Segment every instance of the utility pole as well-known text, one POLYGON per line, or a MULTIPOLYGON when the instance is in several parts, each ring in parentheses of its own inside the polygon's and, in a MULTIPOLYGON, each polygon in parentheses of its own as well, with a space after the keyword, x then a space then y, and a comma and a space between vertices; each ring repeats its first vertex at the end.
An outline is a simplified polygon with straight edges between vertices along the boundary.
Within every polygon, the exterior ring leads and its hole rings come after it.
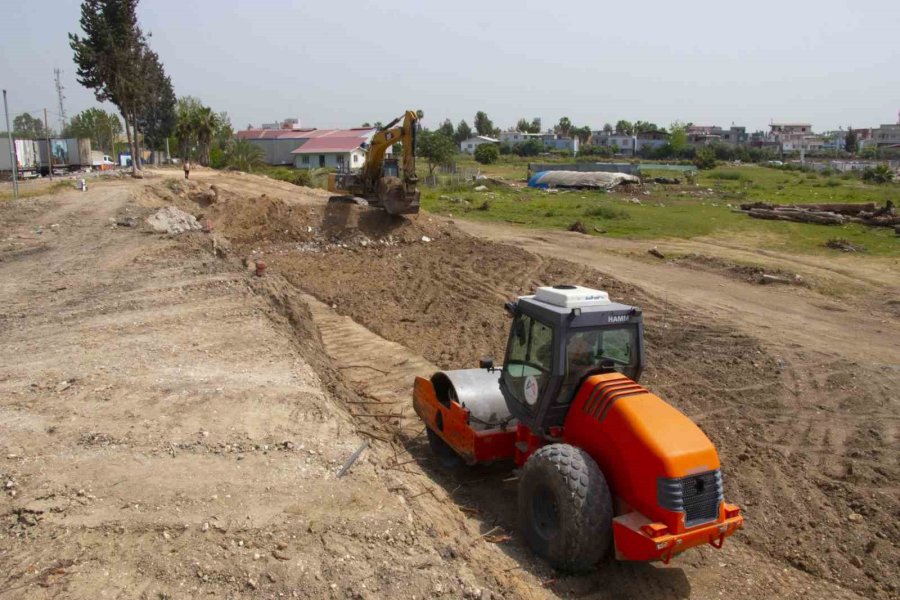
POLYGON ((45 130, 47 137, 48 171, 51 182, 53 178, 53 156, 50 137, 50 132, 48 124, 47 110, 45 107, 44 112, 44 118, 45 130))
POLYGON ((13 187, 14 198, 18 200, 17 161, 15 147, 12 135, 12 131, 9 125, 8 109, 7 102, 7 92, 4 88, 2 92, 4 105, 5 119, 8 137, 11 164, 13 187))

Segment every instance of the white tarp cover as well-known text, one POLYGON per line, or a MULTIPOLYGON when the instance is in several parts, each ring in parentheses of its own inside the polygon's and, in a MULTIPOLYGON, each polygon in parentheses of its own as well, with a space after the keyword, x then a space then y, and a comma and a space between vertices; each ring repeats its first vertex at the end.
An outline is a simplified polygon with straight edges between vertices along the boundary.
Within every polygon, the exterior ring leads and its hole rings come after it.
POLYGON ((611 189, 626 183, 640 184, 640 179, 632 175, 616 172, 588 172, 566 171, 545 171, 535 174, 529 181, 528 186, 542 188, 553 187, 598 188, 611 189))

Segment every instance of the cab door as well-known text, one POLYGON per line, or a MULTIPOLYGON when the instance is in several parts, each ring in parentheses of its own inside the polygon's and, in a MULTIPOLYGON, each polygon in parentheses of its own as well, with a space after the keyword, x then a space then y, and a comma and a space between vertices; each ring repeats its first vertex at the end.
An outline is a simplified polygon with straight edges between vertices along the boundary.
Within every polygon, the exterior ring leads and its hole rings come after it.
POLYGON ((552 376, 554 340, 554 332, 551 326, 527 314, 521 313, 515 317, 511 327, 505 360, 501 377, 502 387, 506 393, 517 405, 518 410, 511 409, 514 414, 521 413, 523 409, 531 415, 535 414, 552 376))

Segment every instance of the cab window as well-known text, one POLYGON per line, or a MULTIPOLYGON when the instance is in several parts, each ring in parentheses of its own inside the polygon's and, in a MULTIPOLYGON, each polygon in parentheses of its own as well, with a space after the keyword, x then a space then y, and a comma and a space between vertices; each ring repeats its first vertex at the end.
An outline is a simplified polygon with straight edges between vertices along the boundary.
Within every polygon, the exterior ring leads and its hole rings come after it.
POLYGON ((631 326, 574 330, 569 334, 566 344, 566 354, 565 377, 558 401, 564 404, 571 401, 581 380, 589 371, 609 366, 629 377, 634 378, 636 374, 636 351, 635 344, 636 328, 631 326))
POLYGON ((522 314, 517 316, 512 325, 503 372, 503 378, 507 388, 519 402, 532 409, 544 391, 552 371, 553 331, 551 327, 527 315, 522 314))

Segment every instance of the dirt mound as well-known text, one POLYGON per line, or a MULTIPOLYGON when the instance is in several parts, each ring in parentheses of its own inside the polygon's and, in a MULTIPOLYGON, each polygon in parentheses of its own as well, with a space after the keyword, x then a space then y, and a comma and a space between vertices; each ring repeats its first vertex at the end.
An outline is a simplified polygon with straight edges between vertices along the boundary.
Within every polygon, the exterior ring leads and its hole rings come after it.
POLYGON ((277 197, 265 194, 249 195, 229 189, 225 186, 209 185, 199 182, 168 179, 151 187, 152 195, 193 214, 201 221, 208 219, 212 222, 214 230, 236 244, 261 249, 289 242, 299 243, 305 250, 323 250, 333 247, 367 246, 375 244, 391 246, 399 244, 430 241, 442 235, 447 225, 443 222, 420 216, 403 217, 389 215, 382 210, 351 202, 328 202, 322 191, 297 187, 293 198, 277 197))

